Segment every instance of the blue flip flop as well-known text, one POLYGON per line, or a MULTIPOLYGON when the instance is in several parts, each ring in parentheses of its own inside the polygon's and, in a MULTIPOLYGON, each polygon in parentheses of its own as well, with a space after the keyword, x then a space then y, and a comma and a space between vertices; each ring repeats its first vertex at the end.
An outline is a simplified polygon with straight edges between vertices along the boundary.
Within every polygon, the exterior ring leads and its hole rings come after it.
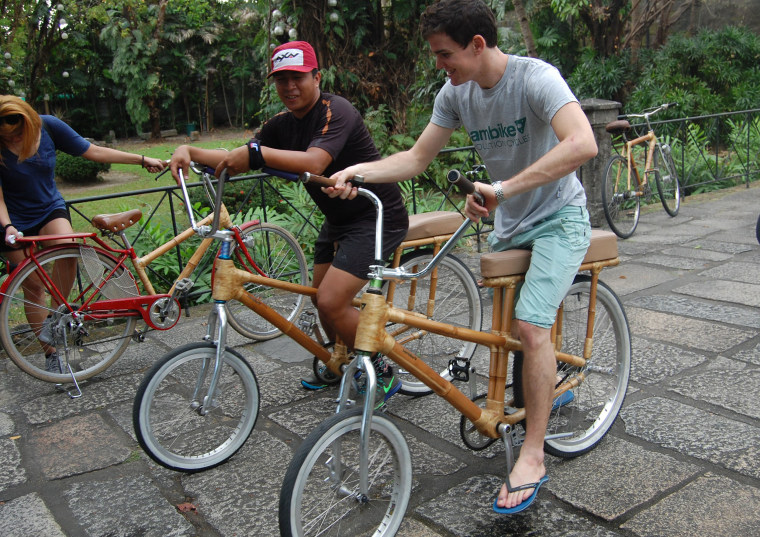
POLYGON ((554 399, 552 407, 552 411, 557 410, 557 409, 570 403, 574 400, 574 393, 571 391, 566 391, 554 399))
POLYGON ((526 500, 514 507, 510 508, 505 508, 497 506, 498 497, 494 500, 493 507, 494 512, 501 514, 513 514, 518 513, 528 508, 532 504, 536 497, 541 486, 549 480, 548 476, 541 477, 540 482, 523 485, 518 487, 512 488, 507 484, 507 488, 512 492, 530 488, 534 488, 533 493, 526 500))

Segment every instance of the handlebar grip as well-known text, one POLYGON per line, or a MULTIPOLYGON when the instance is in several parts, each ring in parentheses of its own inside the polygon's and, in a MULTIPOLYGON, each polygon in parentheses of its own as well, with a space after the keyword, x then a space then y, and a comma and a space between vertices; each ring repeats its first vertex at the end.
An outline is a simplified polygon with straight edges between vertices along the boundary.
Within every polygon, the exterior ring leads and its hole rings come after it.
POLYGON ((666 109, 671 108, 669 107, 674 107, 678 106, 678 103, 676 102, 672 102, 670 103, 666 103, 663 108, 666 109))
POLYGON ((473 195, 477 203, 482 206, 485 206, 485 202, 483 196, 478 192, 475 189, 474 183, 461 174, 460 170, 452 169, 447 174, 447 178, 450 183, 456 186, 464 193, 473 195))
POLYGON ((326 177, 314 174, 307 172, 305 172, 300 175, 299 180, 304 184, 308 183, 312 183, 317 184, 321 186, 333 186, 336 184, 336 180, 326 177))
POLYGON ((23 232, 18 231, 16 234, 12 234, 8 236, 8 242, 12 245, 16 243, 17 242, 17 238, 23 237, 24 236, 23 232))

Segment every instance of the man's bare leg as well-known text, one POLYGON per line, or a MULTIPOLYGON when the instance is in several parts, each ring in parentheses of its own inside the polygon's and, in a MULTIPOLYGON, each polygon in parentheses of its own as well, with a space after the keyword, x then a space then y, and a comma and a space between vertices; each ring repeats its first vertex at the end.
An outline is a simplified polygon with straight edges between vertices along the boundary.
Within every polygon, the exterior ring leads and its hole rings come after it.
MULTIPOLYGON (((518 458, 509 476, 510 486, 514 487, 537 482, 547 473, 544 464, 544 438, 551 408, 556 372, 556 360, 550 338, 550 330, 517 320, 518 329, 524 356, 522 373, 526 415, 526 436, 518 458)), ((497 502, 498 507, 509 508, 517 506, 530 497, 534 489, 530 489, 508 493, 506 485, 502 485, 497 502)))

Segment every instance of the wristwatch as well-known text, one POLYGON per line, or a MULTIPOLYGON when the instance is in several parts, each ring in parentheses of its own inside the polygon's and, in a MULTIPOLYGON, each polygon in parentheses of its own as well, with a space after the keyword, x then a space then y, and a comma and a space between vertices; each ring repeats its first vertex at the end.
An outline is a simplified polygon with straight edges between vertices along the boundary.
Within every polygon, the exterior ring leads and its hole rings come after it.
POLYGON ((505 199, 505 198, 502 187, 502 183, 500 182, 496 182, 491 186, 493 187, 495 196, 497 203, 502 203, 505 199))

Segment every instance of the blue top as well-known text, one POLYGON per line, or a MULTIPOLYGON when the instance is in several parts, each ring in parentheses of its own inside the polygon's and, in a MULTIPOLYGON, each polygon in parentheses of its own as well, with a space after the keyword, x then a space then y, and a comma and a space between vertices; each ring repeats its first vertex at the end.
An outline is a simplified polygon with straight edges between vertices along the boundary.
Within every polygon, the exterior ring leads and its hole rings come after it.
POLYGON ((55 179, 56 148, 74 156, 80 156, 90 147, 90 143, 83 138, 64 122, 53 116, 42 115, 43 126, 38 152, 20 164, 16 155, 7 149, 2 149, 2 163, 0 167, 0 184, 11 221, 19 231, 24 231, 40 223, 55 209, 66 209, 65 201, 56 186, 55 179))

